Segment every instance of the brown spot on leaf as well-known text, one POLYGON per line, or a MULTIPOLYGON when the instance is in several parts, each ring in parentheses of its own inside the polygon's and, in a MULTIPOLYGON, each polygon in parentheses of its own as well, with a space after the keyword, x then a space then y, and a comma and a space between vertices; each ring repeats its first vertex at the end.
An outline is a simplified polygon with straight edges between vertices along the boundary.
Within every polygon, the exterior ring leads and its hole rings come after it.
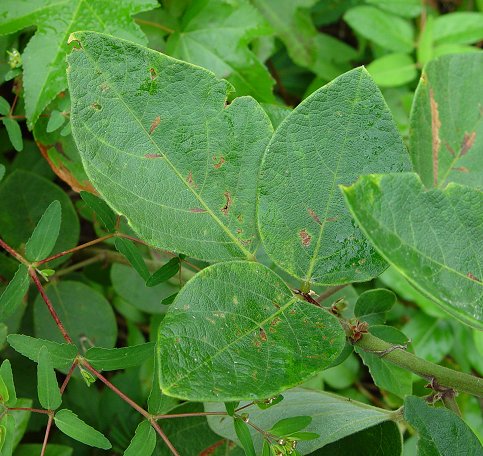
POLYGON ((336 222, 338 219, 338 217, 328 217, 330 218, 326 218, 325 221, 328 222, 336 222))
POLYGON ((479 279, 471 273, 467 273, 467 277, 470 278, 470 279, 475 281, 481 283, 481 280, 479 279))
POLYGON ((106 83, 102 83, 100 86, 101 91, 104 92, 108 90, 109 89, 109 85, 106 83))
POLYGON ((310 216, 314 221, 320 225, 322 224, 319 218, 315 212, 310 208, 308 208, 307 211, 310 216))
POLYGON ((229 216, 228 215, 232 202, 231 194, 229 192, 225 192, 224 195, 226 201, 224 206, 223 206, 221 210, 225 216, 229 216))
POLYGON ((224 156, 222 155, 221 154, 218 160, 216 156, 214 156, 212 157, 214 161, 216 161, 215 165, 214 163, 214 168, 217 169, 221 168, 222 166, 225 162, 224 156))
POLYGON ((460 157, 462 157, 468 153, 468 152, 474 144, 476 137, 476 132, 473 132, 469 133, 465 132, 462 144, 461 146, 460 157))
POLYGON ((95 102, 91 104, 91 107, 95 110, 99 111, 102 110, 102 106, 97 102, 95 102))
POLYGON ((189 171, 188 176, 186 178, 187 183, 192 187, 195 188, 197 188, 197 185, 195 183, 193 178, 192 171, 189 171))
POLYGON ((312 237, 310 236, 306 230, 307 229, 302 229, 299 233, 299 235, 301 239, 302 244, 304 247, 308 247, 310 245, 312 237))
POLYGON ((157 77, 157 73, 156 69, 152 68, 149 69, 151 80, 155 80, 157 77))
POLYGON ((264 329, 262 328, 259 329, 260 339, 265 342, 266 340, 267 342, 267 335, 264 329))
POLYGON ((438 182, 439 156, 439 153, 441 142, 439 135, 441 124, 439 117, 438 104, 435 100, 434 95, 432 87, 429 92, 430 98, 431 124, 432 134, 432 152, 433 174, 433 178, 434 186, 437 186, 438 182))
POLYGON ((151 135, 154 131, 159 125, 161 120, 160 116, 157 116, 153 121, 150 126, 149 134, 151 135))
POLYGON ((454 150, 448 142, 445 142, 445 146, 446 148, 450 153, 454 158, 455 156, 455 152, 454 150))
POLYGON ((190 212, 195 213, 206 213, 207 211, 205 209, 199 208, 190 208, 190 212))
POLYGON ((157 153, 147 153, 149 154, 145 154, 144 157, 150 159, 158 158, 162 158, 162 155, 161 155, 157 153))
POLYGON ((461 166, 463 167, 456 167, 452 168, 453 171, 457 171, 466 173, 470 173, 469 172, 468 168, 461 166))

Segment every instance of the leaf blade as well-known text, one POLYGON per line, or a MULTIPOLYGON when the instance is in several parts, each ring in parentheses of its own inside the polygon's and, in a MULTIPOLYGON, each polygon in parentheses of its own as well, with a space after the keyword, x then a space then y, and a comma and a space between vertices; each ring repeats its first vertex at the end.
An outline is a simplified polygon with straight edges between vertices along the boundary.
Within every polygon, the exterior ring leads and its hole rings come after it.
POLYGON ((62 400, 55 373, 49 352, 45 345, 40 348, 38 356, 37 376, 38 384, 37 390, 40 404, 47 410, 54 410, 58 408, 62 402, 62 400))

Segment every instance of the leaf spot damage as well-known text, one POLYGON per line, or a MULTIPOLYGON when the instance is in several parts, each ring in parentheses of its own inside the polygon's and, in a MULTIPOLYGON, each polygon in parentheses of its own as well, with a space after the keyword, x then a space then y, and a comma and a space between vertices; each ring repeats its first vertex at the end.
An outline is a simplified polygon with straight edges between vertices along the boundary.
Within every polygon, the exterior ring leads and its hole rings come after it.
POLYGON ((195 213, 206 213, 207 211, 205 209, 201 208, 190 208, 190 212, 195 213))
POLYGON ((214 168, 217 169, 221 168, 225 162, 225 159, 223 155, 220 155, 219 159, 215 156, 212 157, 213 161, 215 161, 214 168))
POLYGON ((476 132, 474 131, 470 133, 466 132, 465 132, 462 144, 461 146, 460 157, 462 157, 467 154, 470 149, 474 145, 476 137, 476 132))
POLYGON ((159 125, 161 121, 161 120, 160 116, 157 116, 153 121, 150 126, 149 134, 150 134, 151 136, 154 131, 159 125))
POLYGON ((193 188, 197 188, 196 182, 195 184, 193 177, 192 172, 193 171, 189 171, 187 178, 186 176, 186 181, 190 187, 191 186, 193 188))
POLYGON ((259 329, 259 333, 261 341, 265 342, 266 340, 267 342, 267 335, 265 331, 261 326, 259 329))
POLYGON ((314 221, 320 225, 322 225, 322 224, 319 218, 315 212, 310 208, 308 208, 307 211, 310 216, 314 221))
POLYGON ((310 245, 312 238, 309 234, 306 229, 302 229, 299 233, 300 238, 303 246, 306 247, 310 246, 310 245))
POLYGON ((433 178, 434 186, 438 186, 439 153, 441 142, 439 135, 439 132, 441 127, 441 123, 439 118, 438 103, 436 102, 432 88, 429 90, 430 100, 431 121, 432 139, 432 152, 433 174, 433 178))
POLYGON ((225 192, 224 195, 226 201, 224 206, 223 206, 221 210, 224 215, 227 216, 228 216, 229 211, 232 204, 232 198, 230 193, 229 192, 225 192))
POLYGON ((149 154, 145 154, 144 157, 150 159, 158 158, 162 158, 162 155, 161 155, 157 153, 147 153, 149 154))
POLYGON ((468 272, 467 275, 467 277, 479 283, 482 283, 482 281, 474 275, 472 273, 468 272))
POLYGON ((102 109, 102 106, 97 102, 95 102, 91 104, 91 106, 94 110, 99 111, 103 110, 102 109))
POLYGON ((158 74, 156 70, 156 69, 151 67, 150 69, 149 67, 150 76, 151 80, 155 80, 157 78, 158 74))

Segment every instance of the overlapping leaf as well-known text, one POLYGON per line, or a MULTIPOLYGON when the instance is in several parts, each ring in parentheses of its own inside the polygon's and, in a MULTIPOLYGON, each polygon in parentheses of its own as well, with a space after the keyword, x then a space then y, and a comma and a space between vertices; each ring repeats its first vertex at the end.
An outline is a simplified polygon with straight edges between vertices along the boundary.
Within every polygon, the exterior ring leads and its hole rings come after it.
POLYGON ((165 394, 191 400, 204 400, 227 401, 245 399, 266 398, 300 382, 329 365, 341 351, 345 342, 345 334, 336 318, 324 310, 296 297, 278 276, 263 265, 251 262, 236 261, 217 264, 203 270, 184 286, 162 322, 159 330, 158 349, 161 388, 165 394))
POLYGON ((210 72, 136 45, 104 35, 88 32, 78 32, 72 38, 82 48, 69 55, 69 83, 71 91, 73 132, 89 177, 103 197, 118 213, 122 213, 141 237, 153 245, 208 260, 221 260, 235 257, 250 258, 257 247, 254 201, 256 192, 257 173, 262 154, 272 133, 270 121, 260 106, 250 97, 238 98, 225 110, 225 103, 228 87, 226 82, 218 79, 210 72))
POLYGON ((353 186, 344 189, 347 204, 363 231, 384 258, 394 266, 415 286, 451 314, 467 324, 479 329, 483 329, 483 267, 481 253, 483 249, 483 196, 481 191, 451 183, 443 191, 437 188, 426 192, 416 174, 408 173, 398 174, 362 176, 353 186))
POLYGON ((443 186, 452 181, 478 188, 483 188, 483 117, 480 109, 483 104, 483 86, 480 82, 483 71, 483 54, 479 53, 448 55, 432 61, 426 65, 417 89, 411 115, 410 152, 414 166, 426 187, 443 186))
POLYGON ((67 39, 73 31, 81 29, 96 30, 138 42, 146 42, 145 38, 139 27, 132 22, 131 15, 156 7, 158 3, 153 0, 121 0, 113 2, 109 0, 97 0, 93 2, 85 0, 22 0, 5 0, 0 3, 0 34, 8 34, 32 26, 37 26, 37 32, 28 44, 22 56, 24 71, 24 78, 26 113, 31 125, 33 125, 43 110, 55 95, 66 88, 65 65, 65 57, 68 50, 67 39))
POLYGON ((377 87, 364 69, 358 68, 344 74, 309 97, 287 116, 275 133, 267 149, 261 169, 259 184, 258 213, 261 237, 267 253, 277 264, 291 274, 307 282, 333 284, 367 280, 381 273, 387 265, 372 248, 345 208, 342 196, 337 186, 342 183, 353 183, 360 174, 375 172, 397 172, 409 169, 409 158, 389 111, 377 87))

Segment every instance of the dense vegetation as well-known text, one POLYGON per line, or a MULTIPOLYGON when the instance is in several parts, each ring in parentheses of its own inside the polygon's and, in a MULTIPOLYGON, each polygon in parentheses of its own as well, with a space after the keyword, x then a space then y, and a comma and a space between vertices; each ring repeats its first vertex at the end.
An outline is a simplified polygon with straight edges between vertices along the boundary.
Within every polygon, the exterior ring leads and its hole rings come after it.
POLYGON ((483 339, 483 84, 483 2, 466 0, 162 0, 2 0, 0 7, 0 317, 0 452, 1 456, 117 454, 134 455, 422 455, 482 455, 483 339))

